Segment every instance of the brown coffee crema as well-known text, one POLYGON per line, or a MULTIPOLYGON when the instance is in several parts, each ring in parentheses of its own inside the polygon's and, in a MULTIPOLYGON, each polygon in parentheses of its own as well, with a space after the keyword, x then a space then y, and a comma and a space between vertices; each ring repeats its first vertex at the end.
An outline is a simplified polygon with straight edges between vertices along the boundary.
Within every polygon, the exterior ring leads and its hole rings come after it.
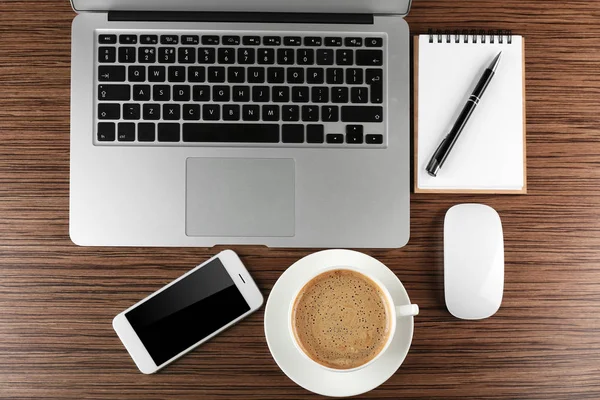
POLYGON ((295 299, 292 314, 292 324, 295 337, 301 348, 311 359, 324 366, 337 369, 352 369, 365 364, 377 356, 386 344, 390 332, 391 322, 390 310, 385 295, 373 281, 363 274, 351 270, 337 269, 320 274, 306 284, 295 299))

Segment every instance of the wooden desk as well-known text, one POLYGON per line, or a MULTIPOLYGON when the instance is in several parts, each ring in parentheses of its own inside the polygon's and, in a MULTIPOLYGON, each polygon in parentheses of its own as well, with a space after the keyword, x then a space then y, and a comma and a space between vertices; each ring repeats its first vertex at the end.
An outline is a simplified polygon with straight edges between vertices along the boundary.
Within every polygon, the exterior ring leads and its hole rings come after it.
MULTIPOLYGON (((600 398, 600 67, 600 1, 480 0, 417 0, 408 19, 413 33, 424 33, 430 28, 506 28, 527 37, 528 159, 529 196, 502 196, 412 195, 412 239, 404 249, 366 251, 392 267, 422 311, 416 322, 413 346, 403 366, 387 383, 363 397, 368 398, 600 398), (452 204, 471 201, 488 203, 499 211, 504 223, 506 246, 506 285, 503 306, 495 317, 479 322, 457 321, 445 310, 441 275, 443 214, 452 204)), ((74 15, 66 0, 0 1, 0 399, 234 399, 295 399, 315 397, 289 380, 272 360, 263 335, 263 310, 152 377, 140 374, 112 330, 111 319, 117 313, 215 253, 219 249, 121 248, 83 248, 74 246, 68 237, 69 175, 70 24, 74 15)), ((267 249, 259 247, 236 247, 266 297, 278 277, 289 265, 312 250, 267 249)))

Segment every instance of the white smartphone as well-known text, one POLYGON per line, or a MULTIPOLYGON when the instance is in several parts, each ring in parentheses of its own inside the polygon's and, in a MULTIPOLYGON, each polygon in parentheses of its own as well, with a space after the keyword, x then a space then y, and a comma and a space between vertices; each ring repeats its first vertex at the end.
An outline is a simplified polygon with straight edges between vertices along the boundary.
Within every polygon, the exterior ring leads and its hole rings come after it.
POLYGON ((261 307, 263 303, 263 296, 236 253, 230 250, 225 250, 167 285, 113 318, 113 327, 140 371, 145 374, 152 374, 247 316, 261 307))

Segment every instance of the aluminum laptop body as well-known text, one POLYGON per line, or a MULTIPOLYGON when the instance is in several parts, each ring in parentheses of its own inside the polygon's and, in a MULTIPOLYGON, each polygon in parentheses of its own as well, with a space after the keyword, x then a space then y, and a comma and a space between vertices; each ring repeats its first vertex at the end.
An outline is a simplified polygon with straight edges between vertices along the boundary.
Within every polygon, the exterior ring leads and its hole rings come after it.
MULTIPOLYGON (((409 28, 403 17, 410 11, 409 0, 188 0, 71 0, 77 13, 72 28, 71 131, 70 166, 70 237, 75 244, 89 246, 202 246, 241 244, 286 247, 402 248, 409 240, 410 216, 409 28), (252 36, 269 45, 303 45, 312 39, 315 51, 292 48, 298 64, 306 54, 324 56, 335 53, 336 63, 354 51, 344 69, 345 80, 358 73, 359 79, 384 80, 379 104, 373 107, 369 123, 356 125, 353 101, 362 101, 360 90, 343 83, 336 86, 323 83, 326 99, 316 100, 320 89, 311 88, 311 102, 297 105, 301 120, 293 127, 281 121, 253 128, 260 142, 245 143, 244 130, 229 123, 234 133, 218 128, 228 113, 241 109, 244 118, 253 118, 253 106, 237 106, 234 102, 238 87, 232 86, 228 104, 194 103, 205 87, 214 97, 224 93, 220 85, 183 83, 183 90, 165 78, 164 86, 176 97, 180 93, 190 101, 174 107, 167 102, 135 105, 126 102, 101 103, 104 96, 134 79, 138 70, 123 63, 131 53, 139 62, 144 52, 141 38, 157 47, 157 57, 184 57, 183 40, 190 41, 194 60, 200 61, 204 45, 213 39, 234 44, 229 50, 215 49, 219 62, 226 62, 230 50, 237 55, 239 63, 252 36), (121 71, 127 75, 119 85, 102 81, 121 71), (383 51, 383 59, 363 60, 373 55, 371 43, 383 51), (154 107, 162 114, 160 120, 143 122, 154 107), (178 121, 166 121, 173 107, 183 112, 178 121), (158 49, 170 36, 181 42, 167 49, 158 49), (348 52, 340 47, 326 51, 326 45, 363 46, 348 52), (137 41, 129 50, 121 48, 131 35, 137 41), (214 105, 222 115, 218 121, 209 116, 214 105), (379 63, 377 68, 355 66, 360 62, 379 63), (113 111, 116 121, 102 121, 113 111), (113 57, 111 67, 98 63, 113 57), (272 130, 277 133, 276 140, 266 134, 272 130), (185 121, 186 117, 194 116, 196 121, 185 121), (312 99, 326 103, 313 105, 312 99), (317 117, 306 116, 315 110, 317 117)), ((271 101, 255 107, 267 119, 272 109, 283 112, 287 104, 277 105, 275 97, 291 92, 293 97, 304 90, 285 82, 280 85, 264 83, 271 101)), ((169 78, 177 73, 177 68, 157 63, 139 68, 145 72, 168 71, 169 78)), ((285 59, 285 50, 255 47, 257 57, 270 54, 285 59)), ((143 82, 132 92, 150 90, 156 98, 160 90, 154 84, 143 82)), ((193 71, 212 72, 193 63, 180 68, 191 77, 193 71)), ((315 69, 303 67, 308 79, 311 73, 336 73, 314 65, 315 69)), ((279 79, 277 71, 266 67, 270 78, 279 79)), ((252 84, 238 88, 241 97, 252 84)), ((285 69, 289 79, 295 72, 290 67, 285 69)), ((220 69, 230 73, 237 64, 220 69)), ((250 73, 250 66, 238 67, 242 70, 250 73)))

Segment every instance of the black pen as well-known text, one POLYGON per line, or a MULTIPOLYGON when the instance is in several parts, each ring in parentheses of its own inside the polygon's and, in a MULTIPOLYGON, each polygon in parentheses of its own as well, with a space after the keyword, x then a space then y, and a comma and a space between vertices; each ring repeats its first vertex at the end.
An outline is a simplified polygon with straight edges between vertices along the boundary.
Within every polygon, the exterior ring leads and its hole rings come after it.
POLYGON ((453 147, 467 123, 482 97, 492 79, 499 64, 502 52, 500 52, 485 71, 482 76, 450 132, 442 141, 433 155, 426 168, 429 175, 436 177, 453 147))

